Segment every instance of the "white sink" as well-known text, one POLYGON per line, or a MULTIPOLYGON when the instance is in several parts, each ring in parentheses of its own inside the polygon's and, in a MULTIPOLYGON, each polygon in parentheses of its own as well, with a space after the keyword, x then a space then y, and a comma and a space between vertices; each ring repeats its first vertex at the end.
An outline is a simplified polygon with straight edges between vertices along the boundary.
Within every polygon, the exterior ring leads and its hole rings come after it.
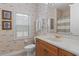
POLYGON ((39 36, 45 38, 46 39, 56 41, 61 41, 65 39, 62 37, 57 37, 53 35, 52 36, 48 36, 42 35, 44 36, 39 36))

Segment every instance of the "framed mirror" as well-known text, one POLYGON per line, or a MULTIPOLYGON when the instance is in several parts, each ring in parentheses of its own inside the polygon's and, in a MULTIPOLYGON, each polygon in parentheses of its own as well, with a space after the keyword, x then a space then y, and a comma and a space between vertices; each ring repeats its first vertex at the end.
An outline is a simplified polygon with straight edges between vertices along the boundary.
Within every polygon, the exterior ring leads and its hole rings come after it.
POLYGON ((11 23, 12 25, 11 21, 2 21, 2 30, 11 30, 12 28, 12 26, 11 23))

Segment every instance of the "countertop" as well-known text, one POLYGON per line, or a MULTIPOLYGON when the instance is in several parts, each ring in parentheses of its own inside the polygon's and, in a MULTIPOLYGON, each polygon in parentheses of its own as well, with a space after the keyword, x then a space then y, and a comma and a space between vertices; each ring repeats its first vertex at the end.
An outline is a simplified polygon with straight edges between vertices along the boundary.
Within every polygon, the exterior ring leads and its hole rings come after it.
POLYGON ((79 36, 67 35, 62 35, 65 37, 61 40, 59 40, 53 37, 53 34, 44 34, 46 35, 43 34, 41 35, 39 35, 35 37, 35 39, 38 38, 51 44, 56 46, 57 47, 61 48, 74 54, 78 56, 79 56, 79 36))

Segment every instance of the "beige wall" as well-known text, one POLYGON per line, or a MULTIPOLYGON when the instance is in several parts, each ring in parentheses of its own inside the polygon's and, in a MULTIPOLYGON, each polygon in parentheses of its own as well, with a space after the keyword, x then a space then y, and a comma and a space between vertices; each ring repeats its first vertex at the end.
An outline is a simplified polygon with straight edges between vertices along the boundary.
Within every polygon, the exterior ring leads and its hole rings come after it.
POLYGON ((62 17, 70 17, 70 8, 66 8, 68 9, 62 10, 57 9, 57 18, 62 17))
POLYGON ((40 3, 42 4, 37 4, 39 5, 37 9, 38 10, 37 13, 37 19, 42 19, 47 20, 53 18, 54 20, 54 29, 52 30, 50 30, 56 32, 56 23, 57 17, 56 8, 53 8, 50 4, 48 5, 44 4, 40 3))
POLYGON ((71 33, 75 35, 79 35, 79 3, 75 3, 74 5, 73 3, 71 7, 70 5, 70 29, 71 33))
MULTIPOLYGON (((24 40, 31 40, 26 38, 23 40, 13 40, 16 39, 14 35, 14 26, 13 29, 12 31, 4 31, 0 30, 0 53, 4 53, 13 51, 21 49, 25 48, 24 47, 24 40)), ((0 4, 0 22, 0 26, 2 26, 1 21, 2 23, 2 19, 1 15, 2 17, 2 12, 1 11, 4 10, 8 10, 13 12, 11 13, 17 13, 15 12, 20 13, 22 13, 30 15, 32 20, 32 35, 33 35, 35 31, 34 28, 34 22, 36 18, 36 5, 34 4, 0 4)), ((14 19, 12 15, 13 21, 14 19)), ((12 24, 14 25, 14 23, 12 24)), ((1 28, 0 27, 0 29, 1 29, 1 28)))
MULTIPOLYGON (((13 4, 0 4, 0 22, 0 26, 3 26, 1 25, 2 17, 1 19, 2 12, 1 11, 4 10, 9 10, 13 12, 14 13, 18 12, 16 13, 22 13, 30 15, 32 20, 32 37, 35 36, 36 26, 35 27, 36 23, 35 24, 36 20, 40 18, 41 19, 43 19, 44 17, 45 20, 53 18, 54 20, 54 30, 52 31, 56 32, 56 28, 57 24, 56 21, 57 23, 57 12, 56 8, 53 8, 53 7, 49 5, 49 6, 44 5, 46 4, 27 4, 29 3, 25 4, 24 3, 22 4, 23 3, 19 4, 15 4, 11 3, 13 4)), ((24 47, 24 40, 30 40, 31 40, 31 44, 32 42, 33 41, 30 39, 24 38, 26 39, 22 40, 13 40, 16 39, 14 35, 14 28, 13 26, 13 31, 4 31, 0 30, 0 53, 7 52, 9 52, 21 49, 24 47)), ((27 41, 26 45, 29 44, 27 41)), ((13 19, 14 21, 14 18, 13 19)))

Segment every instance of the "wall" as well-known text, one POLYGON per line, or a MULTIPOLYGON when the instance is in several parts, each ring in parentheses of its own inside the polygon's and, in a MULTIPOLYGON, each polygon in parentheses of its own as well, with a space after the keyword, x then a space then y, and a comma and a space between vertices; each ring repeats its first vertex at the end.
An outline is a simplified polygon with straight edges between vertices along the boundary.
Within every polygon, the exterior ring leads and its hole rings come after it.
POLYGON ((56 8, 52 6, 51 5, 50 3, 48 10, 50 11, 48 11, 49 15, 48 13, 48 18, 51 19, 51 18, 54 19, 54 29, 50 31, 55 32, 57 32, 57 8, 56 8))
POLYGON ((70 19, 70 25, 71 33, 78 35, 79 35, 79 26, 78 28, 79 22, 79 4, 77 2, 75 5, 74 3, 71 7, 70 5, 70 12, 71 10, 70 16, 71 14, 70 19))
POLYGON ((64 17, 70 17, 70 7, 66 8, 68 9, 63 10, 57 9, 57 18, 64 17))
MULTIPOLYGON (((13 12, 11 13, 22 13, 30 15, 32 20, 32 38, 36 35, 36 25, 35 27, 36 23, 36 20, 39 19, 43 19, 47 21, 49 19, 53 18, 54 20, 54 30, 51 31, 57 32, 56 31, 57 27, 56 29, 57 25, 57 12, 56 8, 51 6, 50 3, 48 6, 45 4, 40 3, 42 4, 38 3, 40 4, 30 4, 32 3, 28 4, 29 3, 25 4, 24 3, 22 4, 23 3, 19 4, 12 4, 14 3, 9 4, 5 3, 7 4, 0 4, 0 27, 2 26, 1 23, 2 17, 1 19, 2 12, 1 11, 4 10, 9 10, 13 12)), ((16 39, 15 36, 14 25, 14 21, 13 22, 13 30, 9 31, 4 31, 0 30, 0 53, 4 53, 13 51, 23 49, 25 44, 24 45, 24 40, 26 40, 27 41, 26 45, 29 44, 33 41, 32 40, 30 37, 30 39, 26 38, 23 40, 13 40, 16 39), (29 43, 27 40, 32 41, 29 43)), ((14 18, 13 16, 13 21, 14 19, 14 18)), ((46 28, 47 30, 47 27, 46 28)))
MULTIPOLYGON (((49 4, 50 5, 40 3, 38 4, 37 13, 37 19, 36 20, 40 19, 45 20, 45 23, 47 23, 47 20, 53 18, 54 20, 54 29, 52 30, 48 30, 50 31, 54 32, 52 31, 56 32, 56 17, 57 19, 56 14, 56 8, 54 8, 49 4)), ((43 31, 47 32, 48 26, 47 28, 47 24, 43 27, 45 27, 45 30, 43 31)))
MULTIPOLYGON (((13 4, 0 4, 0 54, 5 53, 7 53, 13 51, 19 50, 24 48, 24 40, 31 40, 26 38, 23 40, 13 40, 16 39, 14 35, 14 26, 11 26, 13 27, 13 30, 9 31, 2 31, 1 28, 2 24, 1 23, 2 19, 1 14, 2 16, 2 10, 8 10, 13 12, 11 13, 22 13, 30 15, 32 20, 32 38, 35 31, 34 29, 35 29, 34 25, 36 24, 34 24, 36 17, 36 5, 34 4, 21 4, 23 3, 19 4, 15 4, 11 3, 13 4)), ((14 25, 14 17, 12 17, 13 19, 13 25, 14 25)), ((29 44, 28 42, 27 44, 29 44)))

